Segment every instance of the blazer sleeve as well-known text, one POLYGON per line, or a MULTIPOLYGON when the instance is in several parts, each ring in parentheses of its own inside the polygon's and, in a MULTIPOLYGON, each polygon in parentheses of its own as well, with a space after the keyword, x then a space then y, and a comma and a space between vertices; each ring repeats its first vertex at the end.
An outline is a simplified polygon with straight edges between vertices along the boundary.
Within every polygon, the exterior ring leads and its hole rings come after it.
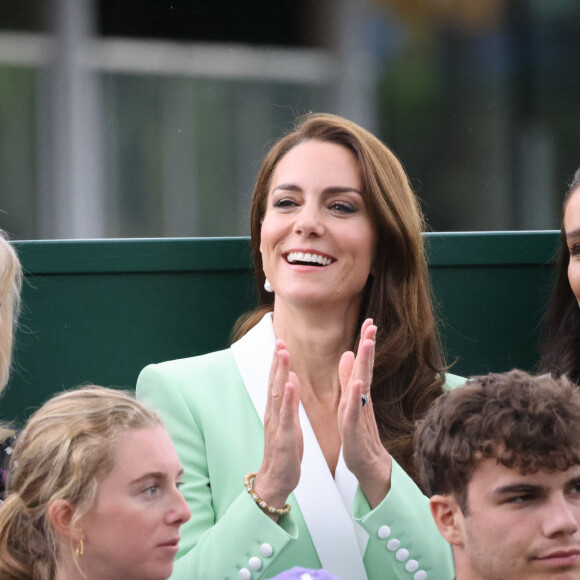
POLYGON ((403 469, 393 460, 392 465, 391 488, 384 500, 372 511, 360 487, 357 490, 353 507, 353 518, 370 534, 365 557, 365 563, 371 579, 384 578, 384 570, 390 570, 392 575, 388 578, 404 580, 451 580, 455 578, 454 565, 451 547, 440 534, 430 513, 429 501, 403 469))
POLYGON ((443 387, 445 391, 449 391, 462 386, 465 384, 467 379, 461 376, 449 373, 445 373, 445 382, 443 387))
MULTIPOLYGON (((243 488, 243 483, 240 478, 241 491, 218 520, 214 507, 203 431, 180 387, 180 376, 165 364, 148 366, 141 372, 137 384, 137 397, 157 411, 164 421, 176 448, 184 470, 182 492, 192 512, 191 519, 182 526, 182 537, 172 579, 179 580, 207 580, 248 578, 258 580, 272 576, 269 572, 278 555, 282 553, 287 545, 297 539, 297 529, 290 514, 281 518, 277 524, 262 512, 243 488)), ((228 446, 226 438, 222 445, 228 446)))

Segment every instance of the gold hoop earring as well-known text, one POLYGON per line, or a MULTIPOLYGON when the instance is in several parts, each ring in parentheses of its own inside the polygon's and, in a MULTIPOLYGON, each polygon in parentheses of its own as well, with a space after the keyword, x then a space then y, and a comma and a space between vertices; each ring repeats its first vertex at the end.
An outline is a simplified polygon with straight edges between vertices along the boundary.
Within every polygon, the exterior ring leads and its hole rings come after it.
POLYGON ((80 557, 84 555, 84 545, 82 540, 79 541, 79 546, 75 549, 75 553, 77 557, 80 557))

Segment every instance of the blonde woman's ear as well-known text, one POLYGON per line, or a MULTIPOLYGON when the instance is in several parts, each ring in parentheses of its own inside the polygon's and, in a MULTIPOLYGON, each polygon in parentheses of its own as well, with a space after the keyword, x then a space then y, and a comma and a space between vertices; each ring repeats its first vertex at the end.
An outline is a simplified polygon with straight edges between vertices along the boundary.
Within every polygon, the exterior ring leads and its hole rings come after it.
POLYGON ((48 509, 48 517, 53 527, 63 536, 72 540, 77 539, 74 537, 73 520, 75 509, 67 500, 58 499, 52 502, 48 509))

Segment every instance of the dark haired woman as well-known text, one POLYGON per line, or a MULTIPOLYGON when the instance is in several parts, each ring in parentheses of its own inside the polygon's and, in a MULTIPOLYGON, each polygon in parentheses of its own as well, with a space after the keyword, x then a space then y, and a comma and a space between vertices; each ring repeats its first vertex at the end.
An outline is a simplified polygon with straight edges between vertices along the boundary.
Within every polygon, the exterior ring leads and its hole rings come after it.
POLYGON ((194 514, 186 527, 173 578, 239 578, 243 580, 269 578, 291 567, 324 568, 345 580, 392 578, 446 580, 454 576, 450 550, 436 531, 425 498, 412 479, 417 474, 412 459, 414 423, 453 379, 445 375, 431 303, 431 292, 421 234, 424 220, 400 162, 382 142, 361 127, 338 116, 314 114, 304 117, 295 130, 276 143, 263 162, 254 192, 251 227, 254 264, 260 291, 260 307, 238 321, 230 350, 146 367, 138 380, 138 395, 160 411, 173 438, 185 470, 183 492, 194 514))
POLYGON ((539 368, 544 372, 550 372, 556 375, 565 374, 576 383, 580 383, 580 245, 580 177, 580 169, 578 169, 564 199, 562 214, 562 223, 557 262, 557 278, 549 306, 543 321, 543 335, 539 368))

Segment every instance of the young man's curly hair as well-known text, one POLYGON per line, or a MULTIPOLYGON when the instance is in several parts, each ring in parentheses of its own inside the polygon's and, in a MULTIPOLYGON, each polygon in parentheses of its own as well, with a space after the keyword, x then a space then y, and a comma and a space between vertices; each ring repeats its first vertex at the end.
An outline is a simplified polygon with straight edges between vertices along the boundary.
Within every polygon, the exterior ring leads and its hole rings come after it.
POLYGON ((580 389, 572 384, 566 377, 554 378, 549 375, 533 376, 521 370, 514 370, 507 373, 472 377, 465 385, 443 395, 433 403, 423 420, 419 421, 415 437, 415 455, 427 496, 438 494, 454 494, 464 514, 468 512, 467 490, 470 479, 480 461, 490 458, 509 468, 517 467, 523 474, 536 472, 540 470, 563 471, 580 462, 580 389))

